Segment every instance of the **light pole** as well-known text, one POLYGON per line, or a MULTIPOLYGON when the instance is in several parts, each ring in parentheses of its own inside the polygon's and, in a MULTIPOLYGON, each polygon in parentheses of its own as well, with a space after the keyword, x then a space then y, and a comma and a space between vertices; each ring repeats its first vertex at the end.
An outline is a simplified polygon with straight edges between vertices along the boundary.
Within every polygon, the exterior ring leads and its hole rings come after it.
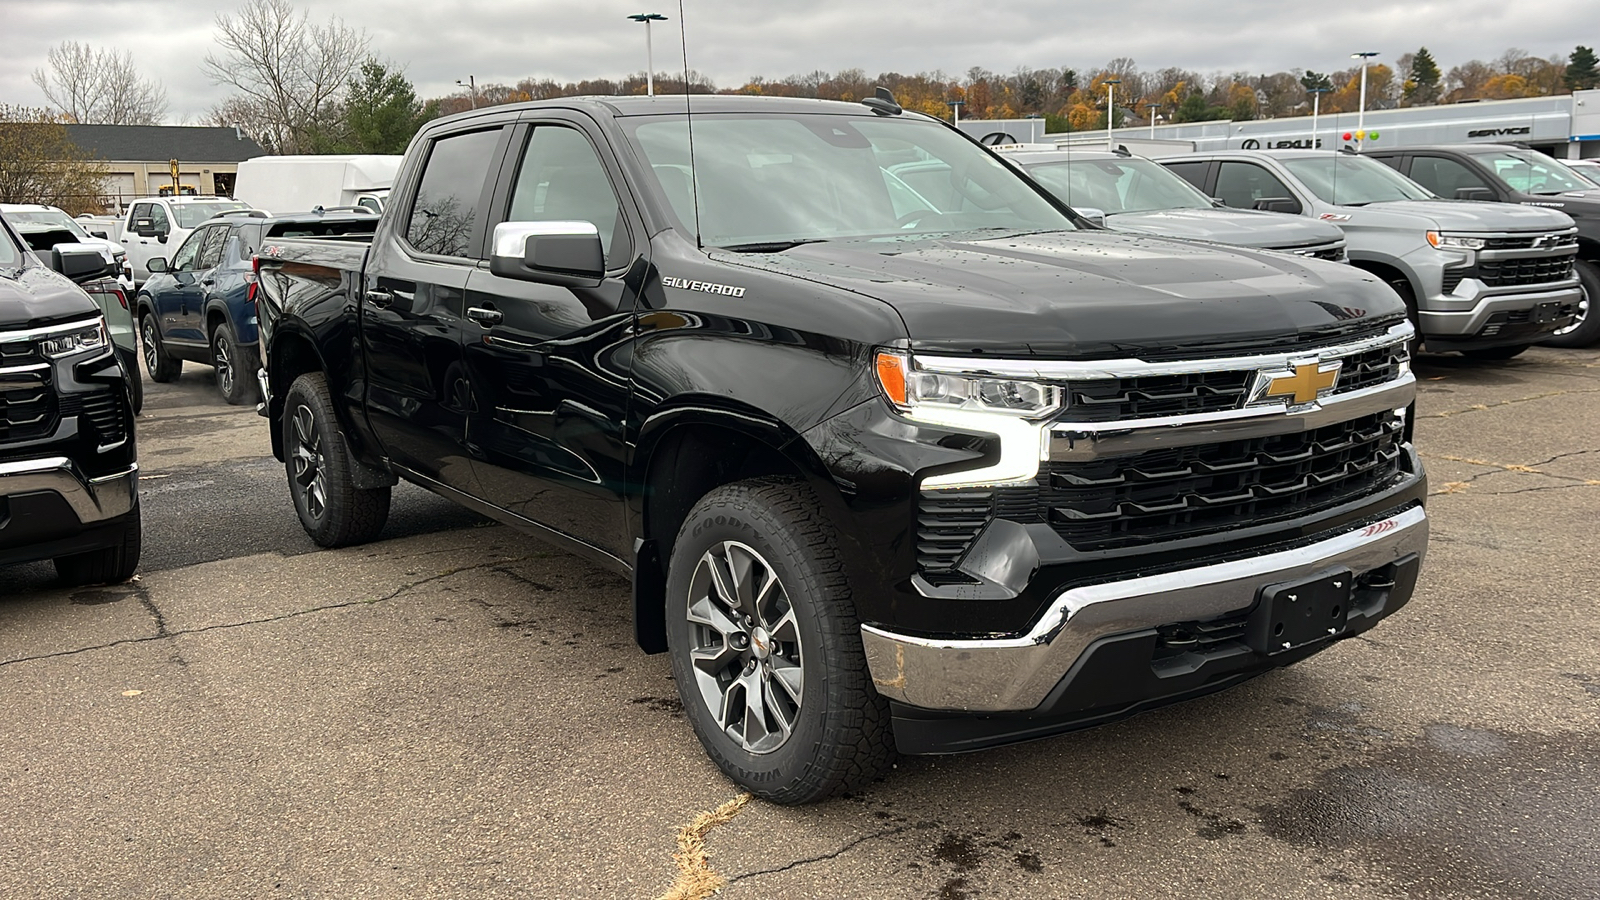
MULTIPOLYGON (((651 22, 656 21, 665 21, 668 17, 655 13, 643 13, 626 16, 631 20, 645 24, 647 49, 647 96, 654 96, 653 85, 653 47, 651 37, 651 22)), ((687 92, 687 85, 684 86, 687 92)))
POLYGON ((1330 88, 1322 87, 1307 89, 1313 95, 1313 120, 1311 132, 1311 136, 1310 149, 1317 149, 1318 121, 1321 95, 1330 91, 1330 88))
POLYGON ((1360 97, 1358 107, 1357 142, 1357 150, 1361 148, 1365 136, 1364 127, 1364 111, 1367 83, 1367 69, 1369 59, 1378 55, 1378 52, 1370 51, 1364 51, 1351 54, 1351 59, 1361 59, 1360 97))
POLYGON ((1120 84, 1120 79, 1106 79, 1103 83, 1108 87, 1107 123, 1107 138, 1106 149, 1109 151, 1113 150, 1113 137, 1112 132, 1114 125, 1114 93, 1115 85, 1120 84))
POLYGON ((1150 103, 1146 107, 1149 118, 1150 139, 1155 140, 1156 111, 1159 107, 1158 104, 1150 103))
POLYGON ((959 128, 959 108, 964 105, 964 101, 960 100, 947 101, 947 105, 952 109, 952 125, 959 128))
POLYGON ((471 106, 474 110, 476 106, 475 76, 469 75, 468 80, 464 82, 458 79, 455 83, 460 86, 468 86, 471 106))

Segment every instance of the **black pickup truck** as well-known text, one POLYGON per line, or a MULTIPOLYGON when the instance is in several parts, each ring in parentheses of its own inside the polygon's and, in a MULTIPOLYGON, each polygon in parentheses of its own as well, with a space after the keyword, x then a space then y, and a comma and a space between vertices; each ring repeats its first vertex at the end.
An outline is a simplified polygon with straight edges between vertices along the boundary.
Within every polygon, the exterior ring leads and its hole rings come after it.
POLYGON ((137 490, 137 469, 131 384, 138 376, 116 351, 103 313, 78 285, 116 276, 116 266, 95 246, 65 243, 52 247, 43 264, 6 222, 0 219, 0 565, 51 559, 65 584, 120 582, 132 576, 139 560, 142 536, 137 490))
POLYGON ((1226 687, 1369 628, 1409 600, 1426 547, 1425 477, 1411 442, 1415 385, 1406 348, 1412 331, 1397 295, 1369 274, 1331 262, 1096 230, 974 141, 883 96, 861 104, 723 96, 684 97, 563 99, 470 112, 429 123, 412 143, 374 238, 265 241, 258 258, 265 414, 302 524, 324 546, 376 537, 400 477, 630 575, 636 640, 646 652, 668 651, 687 714, 708 753, 735 782, 779 803, 817 800, 882 773, 895 753, 957 752, 1069 730, 1226 687), (937 206, 888 172, 911 160, 932 160, 949 173, 950 194, 937 206))

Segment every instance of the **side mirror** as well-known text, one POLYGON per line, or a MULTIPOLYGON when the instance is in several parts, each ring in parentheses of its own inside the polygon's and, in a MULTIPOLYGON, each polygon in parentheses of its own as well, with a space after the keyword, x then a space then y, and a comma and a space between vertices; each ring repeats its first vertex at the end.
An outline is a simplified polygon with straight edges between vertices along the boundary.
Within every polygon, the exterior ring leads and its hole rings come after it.
POLYGON ((1496 200, 1494 192, 1486 187, 1479 186, 1458 188, 1454 193, 1454 199, 1459 200, 1492 202, 1496 200))
POLYGON ((545 222, 506 222, 495 226, 489 270, 495 275, 520 280, 569 287, 593 288, 600 285, 604 277, 604 255, 598 231, 594 224, 586 221, 549 221, 545 222))
POLYGON ((1221 198, 1214 197, 1210 198, 1213 207, 1218 208, 1227 208, 1227 205, 1221 198))
POLYGON ((108 234, 104 231, 90 231, 89 234, 94 237, 104 240, 108 240, 108 234))
POLYGON ((58 244, 50 250, 50 268, 77 283, 81 284, 107 277, 114 277, 116 273, 115 263, 106 260, 104 255, 99 248, 81 244, 58 244))
POLYGON ((1106 214, 1105 210, 1099 208, 1083 207, 1073 207, 1074 212, 1083 218, 1088 220, 1095 225, 1101 227, 1105 227, 1106 221, 1106 214))
POLYGON ((149 259, 146 265, 147 270, 153 274, 162 274, 169 271, 168 261, 160 256, 149 259))
POLYGON ((140 218, 134 220, 134 232, 141 237, 152 237, 156 236, 157 232, 153 219, 149 218, 140 218))
POLYGON ((1301 206, 1298 201, 1291 198, 1281 197, 1261 198, 1254 201, 1252 209, 1261 211, 1296 214, 1301 213, 1301 206))

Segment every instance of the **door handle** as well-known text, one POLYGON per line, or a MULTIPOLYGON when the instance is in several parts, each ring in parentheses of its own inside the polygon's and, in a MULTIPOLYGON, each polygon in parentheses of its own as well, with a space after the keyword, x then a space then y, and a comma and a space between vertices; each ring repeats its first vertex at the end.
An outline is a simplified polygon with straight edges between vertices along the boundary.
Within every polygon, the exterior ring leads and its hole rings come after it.
POLYGON ((390 290, 382 288, 368 290, 365 294, 365 298, 368 303, 374 307, 380 309, 386 309, 395 301, 395 294, 390 290))
POLYGON ((504 316, 500 311, 490 308, 473 307, 466 310, 466 316, 484 327, 491 327, 503 322, 504 316))

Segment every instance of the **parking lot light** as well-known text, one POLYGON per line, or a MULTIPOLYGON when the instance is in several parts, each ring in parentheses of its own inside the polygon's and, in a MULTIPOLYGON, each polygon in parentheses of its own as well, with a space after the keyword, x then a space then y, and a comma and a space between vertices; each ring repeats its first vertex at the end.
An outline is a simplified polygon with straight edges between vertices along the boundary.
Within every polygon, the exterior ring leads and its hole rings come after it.
MULTIPOLYGON (((651 22, 656 21, 665 21, 668 17, 655 13, 642 13, 626 16, 631 20, 645 24, 647 49, 647 96, 654 96, 653 85, 653 48, 651 36, 651 22)), ((685 85, 685 91, 689 90, 685 85)))
POLYGON ((1121 83, 1120 79, 1106 79, 1103 83, 1108 87, 1107 119, 1107 139, 1106 148, 1109 152, 1113 149, 1114 105, 1114 90, 1116 85, 1121 83))
POLYGON ((1313 119, 1311 133, 1310 149, 1317 149, 1318 120, 1320 105, 1320 96, 1325 93, 1329 92, 1331 88, 1321 87, 1308 89, 1308 92, 1312 94, 1313 100, 1313 119))

